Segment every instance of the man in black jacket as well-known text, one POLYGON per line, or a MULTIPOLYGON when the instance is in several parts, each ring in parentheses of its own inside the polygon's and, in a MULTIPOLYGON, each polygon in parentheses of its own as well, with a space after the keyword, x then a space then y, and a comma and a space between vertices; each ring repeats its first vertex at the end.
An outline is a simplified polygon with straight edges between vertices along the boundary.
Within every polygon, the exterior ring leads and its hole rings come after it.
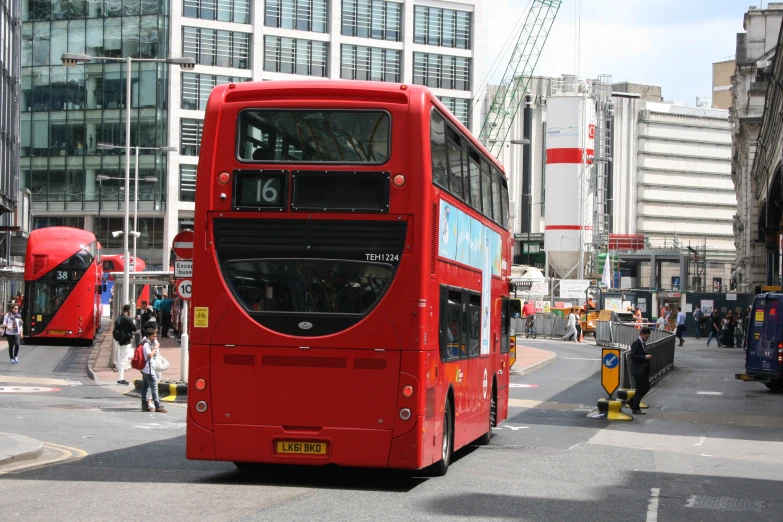
POLYGON ((141 306, 136 312, 136 319, 141 321, 141 331, 144 332, 152 325, 150 324, 155 318, 155 314, 153 309, 149 307, 147 301, 142 301, 141 306))
POLYGON ((118 379, 117 384, 126 385, 130 383, 124 379, 124 372, 126 368, 126 363, 129 367, 128 361, 133 357, 133 352, 132 345, 133 335, 137 330, 135 323, 130 316, 131 312, 131 308, 129 304, 123 306, 121 315, 116 319, 114 327, 114 339, 118 342, 119 346, 117 362, 118 379))
POLYGON ((639 338, 632 343, 631 350, 628 358, 630 374, 632 374, 635 385, 635 393, 631 400, 631 406, 633 414, 642 415, 646 414, 640 408, 640 404, 643 397, 650 390, 649 375, 649 361, 653 356, 647 353, 646 343, 650 335, 650 329, 646 327, 641 328, 639 338))

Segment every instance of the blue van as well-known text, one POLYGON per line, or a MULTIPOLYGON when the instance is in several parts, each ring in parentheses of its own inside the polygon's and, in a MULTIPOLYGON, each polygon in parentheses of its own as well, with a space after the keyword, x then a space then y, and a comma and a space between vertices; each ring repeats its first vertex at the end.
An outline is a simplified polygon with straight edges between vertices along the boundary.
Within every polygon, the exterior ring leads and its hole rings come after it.
POLYGON ((783 293, 767 293, 756 296, 748 320, 748 334, 744 342, 746 362, 744 374, 736 374, 735 378, 747 381, 763 382, 770 390, 783 391, 783 377, 781 373, 783 369, 783 293))

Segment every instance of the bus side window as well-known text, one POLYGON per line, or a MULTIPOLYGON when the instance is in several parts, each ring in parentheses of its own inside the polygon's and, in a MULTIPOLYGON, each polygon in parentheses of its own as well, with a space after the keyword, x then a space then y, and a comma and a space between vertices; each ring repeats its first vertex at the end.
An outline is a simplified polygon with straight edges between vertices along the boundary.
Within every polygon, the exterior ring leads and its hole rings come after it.
POLYGON ((474 292, 470 292, 469 297, 469 303, 467 311, 468 319, 467 342, 468 343, 467 354, 467 358, 478 357, 480 352, 480 330, 481 300, 481 295, 474 292))
POLYGON ((463 333, 464 328, 462 295, 462 291, 457 289, 451 289, 442 285, 441 290, 440 315, 440 335, 441 359, 445 361, 457 360, 464 351, 464 347, 465 341, 463 333))
POLYGON ((501 316, 501 353, 508 353, 510 344, 510 319, 509 308, 510 300, 506 297, 502 297, 501 316))

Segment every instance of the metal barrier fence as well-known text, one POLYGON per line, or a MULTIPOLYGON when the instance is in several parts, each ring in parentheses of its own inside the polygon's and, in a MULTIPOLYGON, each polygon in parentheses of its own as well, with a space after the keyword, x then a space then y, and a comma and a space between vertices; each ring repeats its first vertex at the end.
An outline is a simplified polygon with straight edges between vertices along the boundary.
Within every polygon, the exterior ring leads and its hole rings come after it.
MULTIPOLYGON (((542 314, 536 314, 534 317, 534 322, 537 338, 561 338, 565 333, 567 322, 566 318, 542 314)), ((517 339, 522 339, 526 334, 526 319, 522 318, 514 318, 513 325, 517 339)))
MULTIPOLYGON (((628 359, 631 344, 639 337, 639 329, 632 325, 599 321, 596 328, 596 343, 602 346, 623 348, 623 367, 621 379, 621 388, 633 388, 633 383, 628 364, 628 359)), ((653 356, 650 362, 650 381, 651 385, 662 378, 665 374, 674 369, 674 359, 676 338, 673 332, 653 330, 646 344, 648 354, 653 356)))

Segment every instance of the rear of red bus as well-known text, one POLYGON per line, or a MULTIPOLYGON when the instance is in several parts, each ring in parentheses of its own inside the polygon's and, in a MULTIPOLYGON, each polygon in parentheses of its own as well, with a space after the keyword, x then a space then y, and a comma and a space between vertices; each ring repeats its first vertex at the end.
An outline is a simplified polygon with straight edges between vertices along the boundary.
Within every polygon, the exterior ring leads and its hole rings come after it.
POLYGON ((437 309, 427 301, 431 244, 431 182, 424 166, 424 143, 429 143, 429 92, 422 88, 387 84, 313 81, 232 84, 215 88, 208 102, 197 179, 187 444, 188 459, 419 469, 440 460, 440 434, 444 406, 424 390, 424 379, 435 379, 434 362, 438 355, 437 309))
POLYGON ((68 227, 49 227, 32 231, 28 239, 25 266, 25 297, 23 309, 26 339, 48 338, 52 339, 93 340, 100 325, 99 302, 101 289, 100 278, 102 273, 97 261, 98 251, 96 238, 91 232, 68 227))
MULTIPOLYGON (((125 264, 124 259, 125 255, 117 254, 103 256, 103 271, 109 273, 108 279, 114 282, 114 278, 109 274, 112 272, 123 272, 125 264)), ((138 307, 142 301, 150 302, 150 289, 149 285, 136 285, 136 302, 138 307)), ((143 272, 146 268, 146 263, 143 259, 130 257, 132 261, 129 270, 132 272, 143 272)))

